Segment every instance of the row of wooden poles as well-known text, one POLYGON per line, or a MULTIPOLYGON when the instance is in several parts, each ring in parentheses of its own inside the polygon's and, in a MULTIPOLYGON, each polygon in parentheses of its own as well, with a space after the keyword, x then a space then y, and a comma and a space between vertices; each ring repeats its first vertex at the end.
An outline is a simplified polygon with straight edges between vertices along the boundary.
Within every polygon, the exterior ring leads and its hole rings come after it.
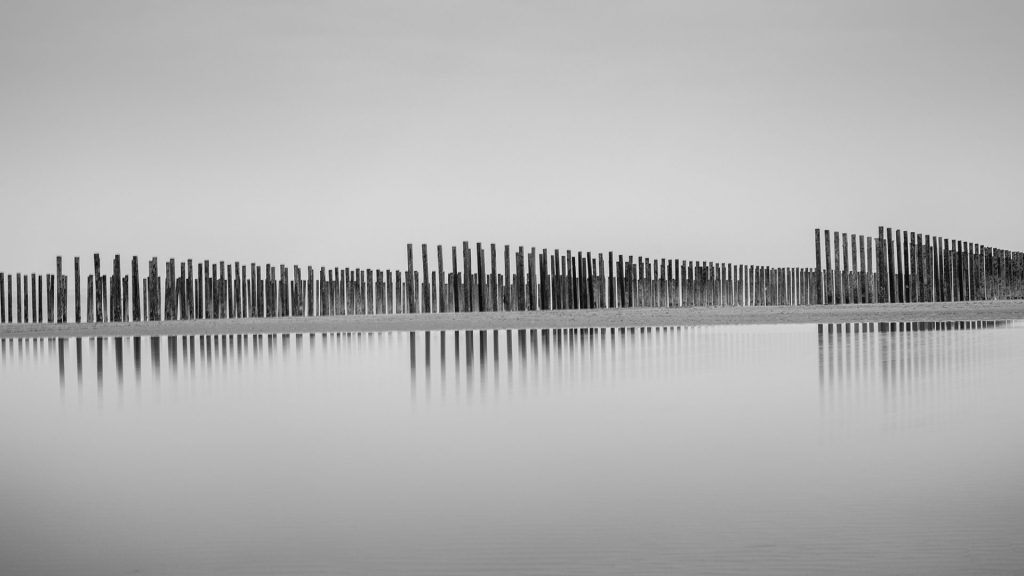
POLYGON ((62 257, 56 257, 56 274, 0 274, 0 323, 69 323, 69 303, 73 304, 74 322, 110 322, 448 312, 657 307, 797 305, 856 303, 945 301, 1024 298, 1024 254, 984 246, 880 227, 878 238, 815 229, 816 263, 815 268, 784 268, 591 253, 504 246, 500 259, 497 245, 463 243, 461 251, 451 246, 447 271, 444 247, 438 246, 432 263, 428 246, 421 244, 418 259, 412 244, 407 245, 407 270, 320 268, 318 276, 312 267, 262 265, 218 262, 165 261, 162 276, 157 258, 148 261, 148 277, 140 276, 138 257, 132 257, 129 270, 122 270, 120 255, 113 258, 111 274, 102 274, 100 254, 93 257, 93 273, 86 277, 83 307, 80 259, 74 257, 73 295, 69 294, 69 277, 64 274, 62 257))
POLYGON ((876 238, 852 234, 815 230, 816 270, 820 278, 817 301, 828 304, 875 303, 949 302, 1024 298, 1024 253, 993 248, 974 243, 911 232, 879 226, 876 238))
POLYGON ((446 272, 443 246, 437 246, 437 258, 432 269, 426 245, 422 245, 422 270, 414 266, 413 245, 408 245, 409 265, 407 271, 321 267, 317 277, 312 267, 265 266, 185 261, 167 260, 161 277, 157 259, 150 259, 148 277, 140 277, 138 257, 132 257, 130 271, 122 272, 120 255, 113 258, 112 275, 102 274, 100 254, 93 255, 94 273, 85 278, 85 297, 83 302, 80 259, 74 258, 73 295, 68 292, 69 277, 63 273, 63 259, 58 256, 56 275, 6 275, 6 293, 0 313, 4 322, 70 322, 68 304, 72 302, 75 322, 112 322, 267 317, 307 317, 336 315, 687 306, 806 304, 813 298, 813 270, 629 257, 542 250, 504 247, 503 273, 498 271, 497 245, 491 244, 489 262, 482 243, 476 243, 476 260, 467 241, 462 248, 462 273, 456 247, 451 248, 450 272, 446 272))

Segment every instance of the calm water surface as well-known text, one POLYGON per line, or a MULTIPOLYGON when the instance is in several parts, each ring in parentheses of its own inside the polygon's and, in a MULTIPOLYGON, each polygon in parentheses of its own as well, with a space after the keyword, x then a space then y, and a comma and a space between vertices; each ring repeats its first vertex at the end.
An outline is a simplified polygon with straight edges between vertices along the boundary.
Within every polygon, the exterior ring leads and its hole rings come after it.
POLYGON ((505 331, 0 341, 0 574, 92 575, 153 574, 1024 574, 1024 323, 974 323, 505 331))

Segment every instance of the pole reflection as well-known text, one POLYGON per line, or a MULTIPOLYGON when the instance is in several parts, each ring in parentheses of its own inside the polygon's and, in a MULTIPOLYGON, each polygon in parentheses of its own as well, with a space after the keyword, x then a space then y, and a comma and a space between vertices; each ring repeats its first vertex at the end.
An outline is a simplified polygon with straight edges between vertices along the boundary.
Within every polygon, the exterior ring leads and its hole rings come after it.
POLYGON ((57 388, 62 391, 74 377, 80 398, 83 390, 101 400, 108 380, 115 377, 119 398, 124 394, 125 380, 134 379, 136 393, 146 389, 157 395, 162 380, 172 395, 210 391, 222 382, 267 379, 303 382, 303 372, 319 365, 325 378, 339 383, 351 378, 353 366, 363 366, 362 380, 389 370, 408 374, 409 396, 416 401, 481 403, 495 398, 541 395, 576 387, 617 386, 629 381, 650 380, 684 383, 738 367, 755 367, 793 358, 793 381, 817 383, 819 408, 825 415, 860 409, 880 410, 911 425, 970 398, 974 384, 991 374, 993 354, 987 332, 1013 326, 1015 322, 956 322, 948 323, 877 323, 830 324, 774 330, 744 327, 655 327, 489 330, 385 333, 295 334, 148 337, 148 346, 143 346, 143 337, 0 340, 1 364, 40 365, 48 358, 56 368, 57 388), (125 346, 130 348, 132 368, 125 370, 125 346), (107 373, 112 359, 115 374, 107 373), (89 352, 82 351, 88 339, 89 352))
POLYGON ((807 330, 792 330, 758 336, 759 340, 742 337, 741 327, 652 327, 648 328, 598 328, 446 331, 408 333, 409 384, 413 396, 426 400, 430 398, 426 390, 416 387, 420 382, 439 381, 442 392, 453 390, 456 398, 471 403, 497 397, 543 395, 560 389, 606 386, 633 379, 681 381, 693 375, 705 374, 743 362, 752 365, 788 350, 807 349, 807 330), (439 347, 429 344, 436 339, 440 341, 439 347))
POLYGON ((1014 321, 822 324, 817 325, 818 345, 818 375, 822 412, 831 415, 853 413, 865 410, 881 410, 881 415, 895 426, 917 426, 950 415, 965 407, 997 367, 993 360, 996 356, 992 339, 985 337, 985 332, 1014 327, 1014 321))

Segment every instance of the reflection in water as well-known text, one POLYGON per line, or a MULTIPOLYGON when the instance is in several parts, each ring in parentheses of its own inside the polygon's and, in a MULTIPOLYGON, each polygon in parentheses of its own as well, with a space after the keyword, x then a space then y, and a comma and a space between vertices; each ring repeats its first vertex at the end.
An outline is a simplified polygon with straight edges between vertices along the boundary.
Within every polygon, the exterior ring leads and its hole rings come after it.
MULTIPOLYGON (((326 358, 340 359, 339 369, 354 358, 401 354, 407 344, 409 387, 413 400, 445 401, 451 397, 467 402, 499 395, 542 393, 560 388, 609 386, 633 379, 673 381, 704 377, 735 365, 755 366, 787 354, 808 354, 812 348, 816 332, 802 327, 767 332, 741 327, 637 327, 629 328, 600 328, 440 331, 436 332, 190 336, 149 338, 148 354, 140 338, 75 338, 72 350, 67 339, 0 340, 1 359, 38 362, 43 354, 56 355, 59 389, 65 390, 70 353, 74 356, 74 377, 80 390, 85 383, 83 340, 88 340, 97 396, 101 398, 107 377, 106 362, 113 361, 118 390, 123 391, 126 378, 134 379, 135 385, 184 382, 204 385, 254 374, 275 374, 326 358), (132 368, 126 375, 124 347, 130 346, 132 368)), ((861 323, 816 325, 817 375, 822 412, 834 414, 866 407, 918 422, 914 407, 951 408, 969 398, 973 383, 985 378, 993 356, 1002 353, 978 335, 985 331, 1015 326, 1015 322, 955 322, 951 323, 861 323)))
POLYGON ((0 513, 8 524, 30 529, 6 531, 0 568, 2 574, 115 574, 157 572, 170 564, 196 574, 263 569, 264 573, 533 574, 655 573, 778 574, 1014 574, 1024 562, 1020 485, 1024 479, 1020 421, 1021 324, 878 324, 373 333, 231 336, 104 340, 0 340, 0 454, 8 455, 0 489, 0 513), (115 554, 128 542, 135 554, 115 554))
POLYGON ((504 395, 543 393, 562 388, 608 386, 633 379, 680 381, 740 362, 755 364, 772 355, 813 345, 806 330, 786 330, 768 335, 753 335, 738 327, 648 327, 636 328, 527 329, 521 330, 471 330, 409 333, 409 380, 414 397, 431 399, 429 387, 418 387, 419 383, 438 382, 442 401, 450 391, 458 398, 470 401, 504 395))
POLYGON ((990 322, 876 323, 819 324, 817 328, 818 348, 818 371, 823 412, 834 415, 881 407, 890 422, 900 426, 918 425, 969 406, 971 395, 997 365, 991 360, 1001 354, 993 340, 981 337, 984 331, 1014 327, 1014 322, 990 322))

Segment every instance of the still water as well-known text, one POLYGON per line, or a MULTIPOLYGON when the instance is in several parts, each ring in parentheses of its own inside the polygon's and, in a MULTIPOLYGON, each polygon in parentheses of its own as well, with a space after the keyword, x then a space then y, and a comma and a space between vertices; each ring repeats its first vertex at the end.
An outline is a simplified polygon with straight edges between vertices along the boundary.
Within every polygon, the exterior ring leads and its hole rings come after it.
POLYGON ((146 574, 1024 574, 1024 322, 496 331, 0 341, 0 574, 93 575, 146 574))

